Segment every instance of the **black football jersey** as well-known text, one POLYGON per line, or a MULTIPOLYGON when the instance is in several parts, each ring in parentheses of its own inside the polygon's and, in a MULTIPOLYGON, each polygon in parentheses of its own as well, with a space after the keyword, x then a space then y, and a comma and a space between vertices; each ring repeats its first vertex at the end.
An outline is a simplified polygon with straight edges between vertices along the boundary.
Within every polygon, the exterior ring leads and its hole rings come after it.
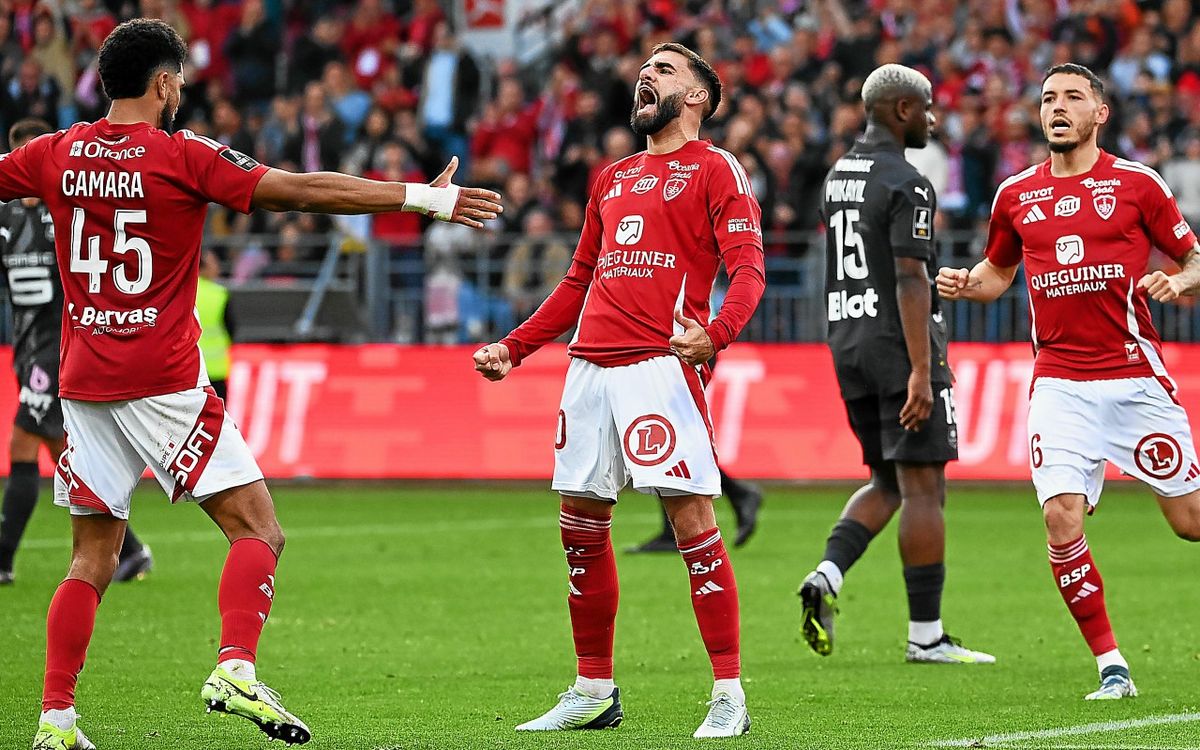
POLYGON ((859 142, 833 165, 823 184, 821 213, 826 225, 826 271, 825 296, 829 343, 838 367, 844 397, 850 398, 888 391, 904 391, 911 371, 896 296, 895 258, 901 257, 925 261, 931 289, 930 332, 932 348, 931 376, 934 383, 949 383, 945 330, 933 278, 937 274, 933 224, 937 201, 931 184, 906 159, 898 144, 859 142), (867 374, 858 378, 843 373, 867 374))
POLYGON ((43 203, 27 207, 20 199, 0 205, 0 260, 14 315, 14 364, 58 359, 63 297, 55 255, 54 226, 49 212, 43 203))

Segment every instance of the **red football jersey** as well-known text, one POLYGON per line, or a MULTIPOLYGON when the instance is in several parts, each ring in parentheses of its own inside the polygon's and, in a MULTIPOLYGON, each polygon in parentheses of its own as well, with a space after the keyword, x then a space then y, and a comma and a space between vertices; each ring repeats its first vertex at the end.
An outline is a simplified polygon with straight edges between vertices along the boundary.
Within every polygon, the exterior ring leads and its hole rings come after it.
POLYGON ((54 221, 57 255, 64 294, 60 373, 60 396, 85 401, 127 400, 189 389, 208 384, 198 344, 200 328, 195 309, 201 238, 208 205, 212 201, 248 214, 253 192, 267 167, 215 141, 183 130, 170 135, 145 123, 117 125, 103 119, 37 138, 0 160, 0 201, 36 196, 47 204, 54 221))
POLYGON ((657 155, 641 152, 606 167, 594 183, 588 203, 585 222, 568 276, 548 301, 528 321, 504 339, 516 362, 578 323, 575 338, 569 346, 569 354, 603 366, 619 366, 670 353, 668 339, 683 329, 673 318, 676 310, 706 326, 718 351, 734 339, 746 320, 710 322, 709 298, 718 267, 723 260, 731 276, 738 266, 754 266, 762 279, 761 211, 745 171, 732 155, 704 140, 693 140, 671 153, 657 155), (556 304, 556 295, 567 286, 579 291, 581 308, 567 302, 556 304))
POLYGON ((1169 379, 1162 360, 1159 336, 1151 321, 1146 294, 1135 287, 1147 270, 1150 250, 1155 247, 1178 261, 1196 244, 1196 236, 1181 214, 1169 187, 1152 168, 1103 153, 1089 173, 1067 178, 1052 177, 1049 160, 1010 177, 1000 185, 993 203, 986 256, 996 266, 1011 267, 1024 260, 1036 354, 1034 375, 1076 380, 1093 380, 1153 376, 1169 379))

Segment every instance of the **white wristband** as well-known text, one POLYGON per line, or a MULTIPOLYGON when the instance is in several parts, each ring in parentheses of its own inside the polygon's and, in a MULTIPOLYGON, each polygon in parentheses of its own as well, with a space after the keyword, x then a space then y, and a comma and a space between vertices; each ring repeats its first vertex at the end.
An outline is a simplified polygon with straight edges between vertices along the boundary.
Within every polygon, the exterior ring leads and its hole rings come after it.
POLYGON ((418 212, 431 216, 442 221, 449 221, 452 217, 460 192, 460 186, 452 185, 444 187, 435 187, 420 183, 405 183, 406 194, 403 211, 418 212))

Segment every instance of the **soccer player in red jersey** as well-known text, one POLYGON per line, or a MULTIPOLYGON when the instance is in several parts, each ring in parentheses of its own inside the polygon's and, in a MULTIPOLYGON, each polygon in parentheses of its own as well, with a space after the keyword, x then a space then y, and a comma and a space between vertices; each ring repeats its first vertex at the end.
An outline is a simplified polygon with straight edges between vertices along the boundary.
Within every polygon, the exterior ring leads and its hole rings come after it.
POLYGON ((572 358, 558 415, 553 488, 561 494, 560 527, 569 573, 568 600, 579 675, 548 714, 516 727, 520 730, 592 729, 615 726, 624 718, 613 678, 613 634, 619 587, 610 536, 612 511, 619 491, 632 479, 635 490, 658 496, 667 512, 688 571, 693 608, 715 674, 709 710, 695 737, 735 736, 747 732, 750 723, 740 679, 739 614, 735 579, 712 508, 721 487, 703 387, 710 357, 734 340, 752 315, 765 287, 759 208, 744 170, 732 155, 698 138, 700 125, 720 104, 721 82, 709 64, 681 44, 659 44, 639 72, 630 127, 647 141, 647 150, 611 164, 596 179, 588 202, 585 223, 569 272, 538 310, 503 340, 475 352, 475 368, 490 380, 500 380, 540 347, 577 325, 568 353, 572 358), (723 261, 731 281, 721 312, 709 323, 709 296, 718 266, 723 261))
POLYGON ((277 694, 255 678, 256 647, 276 591, 276 561, 285 543, 261 471, 209 382, 198 344, 200 328, 194 311, 203 223, 210 201, 247 213, 254 208, 339 213, 368 213, 409 209, 475 227, 499 212, 496 193, 450 185, 455 162, 431 185, 376 182, 334 173, 294 174, 267 167, 219 143, 187 131, 169 132, 180 100, 186 46, 170 25, 140 18, 117 26, 99 49, 99 76, 112 105, 106 118, 37 138, 0 160, 0 200, 37 196, 49 207, 56 232, 56 250, 64 294, 60 386, 68 443, 56 470, 55 503, 71 508, 74 545, 70 569, 49 605, 43 711, 33 747, 39 750, 94 748, 77 726, 74 695, 101 597, 114 572, 134 488, 147 465, 171 500, 195 499, 231 542, 217 594, 222 625, 216 667, 200 692, 209 709, 242 716, 256 723, 268 736, 296 744, 309 741, 309 729, 282 706, 277 694))
POLYGON ((1119 650, 1106 611, 1103 584, 1084 535, 1084 518, 1099 502, 1107 460, 1151 487, 1172 530, 1183 539, 1200 542, 1200 473, 1187 416, 1175 398, 1175 385, 1164 367, 1159 337, 1151 322, 1147 297, 1164 302, 1200 292, 1200 247, 1164 180, 1151 168, 1106 153, 1097 147, 1097 129, 1109 119, 1101 80, 1083 65, 1065 64, 1050 68, 1042 85, 1041 122, 1052 154, 1048 160, 1006 179, 994 199, 985 259, 971 269, 941 268, 937 278, 938 292, 947 299, 994 300, 1009 287, 1022 260, 1025 264, 1036 356, 1028 417, 1032 477, 1045 520, 1051 568, 1061 595, 1096 658, 1101 686, 1086 699, 1118 699, 1137 694, 1125 659, 1119 650), (1182 267, 1177 274, 1145 273, 1152 246, 1167 254, 1182 267))

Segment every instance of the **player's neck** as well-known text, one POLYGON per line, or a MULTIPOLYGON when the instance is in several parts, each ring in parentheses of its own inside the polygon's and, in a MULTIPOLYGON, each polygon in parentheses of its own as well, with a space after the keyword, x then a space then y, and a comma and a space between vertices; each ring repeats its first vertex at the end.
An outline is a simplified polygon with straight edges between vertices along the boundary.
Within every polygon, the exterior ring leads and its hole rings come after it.
POLYGON ((888 145, 901 149, 901 140, 888 128, 880 123, 872 122, 868 122, 866 129, 861 140, 864 144, 869 146, 888 145))
POLYGON ((123 125, 145 123, 158 128, 162 109, 161 102, 149 101, 145 97, 136 99, 121 99, 113 101, 106 119, 110 124, 123 125))
POLYGON ((698 139, 698 128, 685 127, 679 118, 670 123, 657 133, 647 137, 647 154, 666 154, 677 150, 685 145, 690 141, 698 139))
POLYGON ((1089 172, 1096 164, 1100 155, 1099 147, 1094 141, 1081 145, 1070 151, 1061 153, 1051 152, 1050 169, 1052 176, 1061 178, 1077 176, 1089 172))

